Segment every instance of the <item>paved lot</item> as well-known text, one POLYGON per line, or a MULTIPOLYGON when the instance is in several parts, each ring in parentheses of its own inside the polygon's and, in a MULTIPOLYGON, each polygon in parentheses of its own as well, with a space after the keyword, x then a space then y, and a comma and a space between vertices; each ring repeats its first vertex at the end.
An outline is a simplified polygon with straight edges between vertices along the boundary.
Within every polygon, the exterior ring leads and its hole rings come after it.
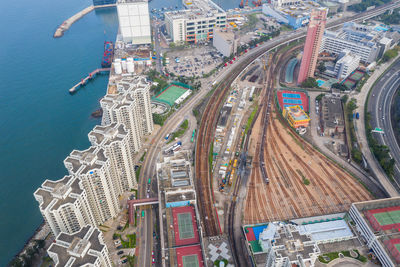
POLYGON ((178 49, 167 53, 167 58, 169 58, 169 63, 165 68, 167 71, 173 73, 178 76, 185 76, 189 77, 194 76, 201 76, 209 72, 222 63, 222 56, 218 53, 214 47, 210 46, 201 46, 201 47, 189 49, 178 49))

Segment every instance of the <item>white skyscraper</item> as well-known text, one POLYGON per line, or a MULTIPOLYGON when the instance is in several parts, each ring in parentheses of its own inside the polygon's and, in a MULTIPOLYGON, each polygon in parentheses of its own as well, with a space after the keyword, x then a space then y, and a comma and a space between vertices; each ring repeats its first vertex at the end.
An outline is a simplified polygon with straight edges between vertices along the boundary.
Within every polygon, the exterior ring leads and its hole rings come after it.
POLYGON ((80 230, 80 231, 73 234, 61 233, 58 235, 54 243, 47 249, 48 254, 54 262, 56 267, 72 267, 76 266, 95 267, 113 267, 110 257, 109 252, 105 244, 103 235, 101 231, 93 226, 87 225, 80 230))
POLYGON ((111 167, 116 170, 118 182, 118 195, 133 188, 137 188, 137 182, 135 177, 133 157, 133 153, 129 144, 130 138, 129 132, 124 129, 125 127, 121 124, 112 123, 112 124, 104 126, 97 125, 88 135, 90 141, 93 146, 99 146, 105 149, 105 155, 111 162, 111 167))
POLYGON ((81 183, 77 178, 70 176, 65 176, 61 179, 56 181, 47 180, 43 183, 41 188, 37 189, 34 194, 35 199, 39 202, 39 208, 45 220, 49 225, 54 235, 57 236, 60 232, 73 233, 80 230, 84 226, 88 224, 94 224, 95 222, 93 215, 90 208, 85 190, 83 190, 81 183))
POLYGON ((148 1, 138 0, 119 0, 117 3, 117 8, 120 34, 122 35, 123 41, 135 44, 150 44, 151 42, 150 15, 149 17, 148 1))
POLYGON ((118 176, 114 167, 111 163, 111 160, 105 156, 105 150, 100 147, 92 147, 83 151, 73 150, 69 156, 63 161, 70 174, 78 177, 82 182, 83 187, 88 196, 88 201, 95 219, 97 225, 104 223, 108 219, 116 217, 120 210, 118 197, 119 195, 119 185, 118 176))

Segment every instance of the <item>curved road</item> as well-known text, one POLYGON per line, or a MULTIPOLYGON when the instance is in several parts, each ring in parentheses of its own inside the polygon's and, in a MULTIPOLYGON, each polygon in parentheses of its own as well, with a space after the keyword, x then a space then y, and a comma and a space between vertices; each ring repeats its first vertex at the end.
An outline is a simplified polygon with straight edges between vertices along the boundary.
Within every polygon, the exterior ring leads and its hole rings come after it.
MULTIPOLYGON (((209 90, 202 90, 194 96, 179 110, 173 114, 152 140, 142 167, 140 178, 139 193, 140 198, 146 198, 146 178, 155 177, 155 166, 158 156, 161 151, 161 143, 165 135, 173 130, 181 120, 182 117, 191 110, 194 106, 209 90)), ((153 245, 152 229, 154 220, 153 210, 152 212, 146 212, 145 218, 141 219, 138 227, 139 239, 138 245, 139 247, 139 257, 138 262, 139 266, 151 266, 151 252, 153 245)), ((305 28, 294 32, 283 34, 276 38, 251 51, 245 55, 239 58, 239 62, 247 59, 256 53, 264 52, 275 47, 304 37, 305 33, 305 28)), ((327 28, 338 26, 346 22, 370 18, 378 15, 389 9, 394 8, 399 6, 399 1, 383 6, 367 12, 362 13, 350 18, 344 18, 328 23, 327 28)), ((214 78, 216 82, 226 79, 237 64, 236 63, 222 70, 217 78, 214 78)))
POLYGON ((390 150, 390 154, 395 160, 394 177, 397 188, 400 188, 400 149, 395 137, 391 121, 391 107, 392 101, 400 85, 400 60, 397 60, 375 85, 372 89, 369 100, 367 109, 371 114, 371 126, 383 129, 384 134, 377 133, 373 133, 373 135, 380 144, 388 146, 390 150))

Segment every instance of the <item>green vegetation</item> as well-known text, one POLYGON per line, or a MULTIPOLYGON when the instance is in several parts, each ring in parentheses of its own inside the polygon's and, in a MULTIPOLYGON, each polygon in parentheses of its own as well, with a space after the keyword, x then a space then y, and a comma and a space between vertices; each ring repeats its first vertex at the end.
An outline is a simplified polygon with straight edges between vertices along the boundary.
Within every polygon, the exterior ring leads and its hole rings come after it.
POLYGON ((345 91, 349 89, 343 84, 341 83, 335 83, 333 84, 332 84, 331 88, 339 89, 341 91, 345 91))
POLYGON ((396 47, 394 48, 389 50, 385 52, 383 56, 382 57, 382 62, 387 62, 396 57, 397 57, 398 53, 398 49, 400 48, 396 47))
POLYGON ((317 68, 319 71, 321 73, 327 70, 326 69, 326 68, 323 61, 321 61, 317 67, 317 68))
POLYGON ((139 161, 142 162, 143 162, 144 158, 146 154, 146 152, 144 152, 139 161))
POLYGON ((281 31, 283 32, 288 31, 292 31, 293 29, 290 25, 282 24, 280 28, 281 31))
POLYGON ((162 126, 163 126, 168 117, 172 115, 172 113, 175 111, 172 107, 169 112, 166 114, 160 115, 162 114, 157 114, 153 113, 152 115, 154 124, 156 124, 162 126))
POLYGON ((377 140, 373 137, 372 132, 372 127, 370 123, 371 118, 371 114, 368 112, 366 115, 366 129, 367 139, 371 150, 374 155, 385 172, 391 180, 393 180, 394 168, 395 160, 390 157, 389 153, 389 149, 387 146, 379 144, 377 140))
POLYGON ((362 12, 366 11, 367 8, 370 7, 374 6, 377 7, 390 2, 392 0, 364 0, 360 2, 362 3, 355 4, 348 7, 348 10, 356 12, 362 12))
POLYGON ((364 263, 367 262, 367 258, 359 253, 359 251, 355 249, 356 250, 352 250, 357 253, 357 257, 352 257, 350 253, 350 251, 346 251, 334 252, 328 253, 321 255, 318 257, 319 261, 326 264, 332 261, 337 258, 339 258, 339 253, 343 254, 343 256, 355 259, 360 261, 364 263), (325 260, 324 257, 328 257, 329 259, 330 260, 325 260))
POLYGON ((245 133, 246 135, 248 131, 252 124, 254 118, 256 114, 258 109, 258 105, 253 105, 253 109, 254 108, 249 117, 245 128, 245 133))
MULTIPOLYGON (((141 168, 142 167, 140 164, 135 172, 137 182, 139 183, 139 179, 141 168)), ((136 196, 137 198, 137 195, 136 196)))
POLYGON ((301 83, 301 87, 304 88, 319 88, 318 84, 315 78, 309 77, 305 80, 305 81, 301 83))
POLYGON ((349 96, 347 95, 343 95, 341 99, 341 102, 342 100, 343 104, 347 104, 346 103, 348 100, 349 96))
POLYGON ((363 78, 357 83, 356 91, 359 92, 360 92, 362 88, 370 76, 367 74, 365 74, 363 78))
POLYGON ((135 255, 125 255, 121 258, 126 258, 128 261, 128 263, 130 267, 134 267, 135 266, 135 262, 136 258, 135 260, 135 255))
POLYGON ((120 239, 122 247, 125 248, 135 248, 136 246, 136 233, 132 234, 129 234, 125 236, 129 239, 128 240, 124 240, 121 235, 121 234, 114 233, 113 237, 118 237, 120 239))
POLYGON ((41 263, 40 267, 49 267, 54 265, 54 263, 51 258, 52 257, 47 256, 43 256, 45 257, 42 257, 42 265, 41 263))
POLYGON ((179 127, 179 129, 177 131, 173 132, 167 143, 170 143, 174 141, 176 137, 177 138, 178 138, 183 135, 186 131, 188 127, 188 120, 185 120, 179 127))
POLYGON ((244 30, 248 30, 252 29, 256 26, 258 19, 256 14, 251 14, 247 16, 248 21, 247 19, 246 25, 245 23, 242 28, 244 30))
POLYGON ((326 95, 322 93, 320 94, 316 97, 316 101, 321 101, 324 96, 326 95))
POLYGON ((218 260, 214 261, 214 266, 220 267, 219 266, 221 265, 219 265, 221 261, 225 263, 225 266, 229 265, 228 264, 228 260, 224 259, 222 260, 218 260))
MULTIPOLYGON (((304 147, 303 144, 292 134, 293 133, 288 130, 287 132, 292 138, 298 146, 304 150, 304 147)), ((282 122, 280 119, 281 123, 282 123, 282 122)))
POLYGON ((382 15, 380 16, 380 20, 387 25, 394 24, 400 24, 400 15, 399 13, 400 9, 398 8, 393 10, 392 14, 389 14, 389 11, 387 11, 382 15))
POLYGON ((302 170, 297 169, 296 170, 298 173, 302 178, 303 184, 307 186, 308 185, 310 184, 310 180, 306 178, 302 172, 300 171, 302 170))
POLYGON ((348 103, 343 105, 344 109, 346 124, 348 131, 347 129, 347 134, 349 135, 348 139, 348 143, 351 153, 352 158, 356 163, 360 164, 362 161, 362 154, 357 145, 353 145, 358 143, 357 142, 357 138, 355 132, 353 113, 356 108, 357 108, 356 101, 353 97, 348 103))

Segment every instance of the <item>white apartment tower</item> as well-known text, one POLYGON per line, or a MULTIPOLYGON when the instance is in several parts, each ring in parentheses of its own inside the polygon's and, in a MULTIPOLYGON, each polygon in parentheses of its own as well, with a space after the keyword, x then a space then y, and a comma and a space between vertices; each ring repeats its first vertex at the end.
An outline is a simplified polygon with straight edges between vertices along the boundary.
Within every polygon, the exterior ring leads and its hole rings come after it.
POLYGON ((103 112, 102 125, 107 125, 113 123, 120 123, 124 125, 130 134, 130 143, 131 149, 134 153, 138 152, 142 145, 141 137, 143 136, 143 129, 139 111, 138 102, 135 98, 132 97, 130 93, 121 93, 114 95, 106 95, 100 102, 103 112))
POLYGON ((58 235, 54 243, 47 249, 48 254, 54 262, 56 267, 73 267, 77 266, 94 267, 113 267, 110 257, 109 252, 105 244, 103 235, 100 230, 92 226, 88 225, 79 230, 80 231, 73 234, 61 233, 58 235))
POLYGON ((151 36, 150 21, 148 5, 148 1, 144 0, 117 0, 117 9, 119 24, 119 30, 122 37, 123 41, 127 43, 138 44, 151 44, 151 36))
POLYGON ((59 180, 55 181, 47 180, 43 183, 41 188, 37 189, 34 194, 35 199, 39 202, 39 208, 45 220, 50 227, 54 235, 57 236, 60 232, 73 233, 80 230, 84 226, 88 224, 94 224, 95 220, 88 202, 88 198, 85 191, 82 187, 81 182, 75 177, 68 175, 59 180))
POLYGON ((121 124, 112 123, 112 124, 104 126, 97 125, 88 135, 89 140, 93 146, 98 146, 104 148, 106 157, 111 160, 111 168, 116 170, 118 193, 119 195, 133 188, 137 188, 137 183, 134 170, 133 153, 131 150, 129 132, 125 130, 125 127, 121 124))
POLYGON ((119 183, 115 168, 111 163, 111 159, 108 159, 105 155, 105 150, 100 147, 92 147, 83 151, 73 150, 69 156, 64 161, 65 166, 71 175, 77 176, 82 182, 83 187, 88 196, 88 201, 95 219, 97 225, 104 223, 108 219, 116 217, 120 210, 119 205, 119 183))

